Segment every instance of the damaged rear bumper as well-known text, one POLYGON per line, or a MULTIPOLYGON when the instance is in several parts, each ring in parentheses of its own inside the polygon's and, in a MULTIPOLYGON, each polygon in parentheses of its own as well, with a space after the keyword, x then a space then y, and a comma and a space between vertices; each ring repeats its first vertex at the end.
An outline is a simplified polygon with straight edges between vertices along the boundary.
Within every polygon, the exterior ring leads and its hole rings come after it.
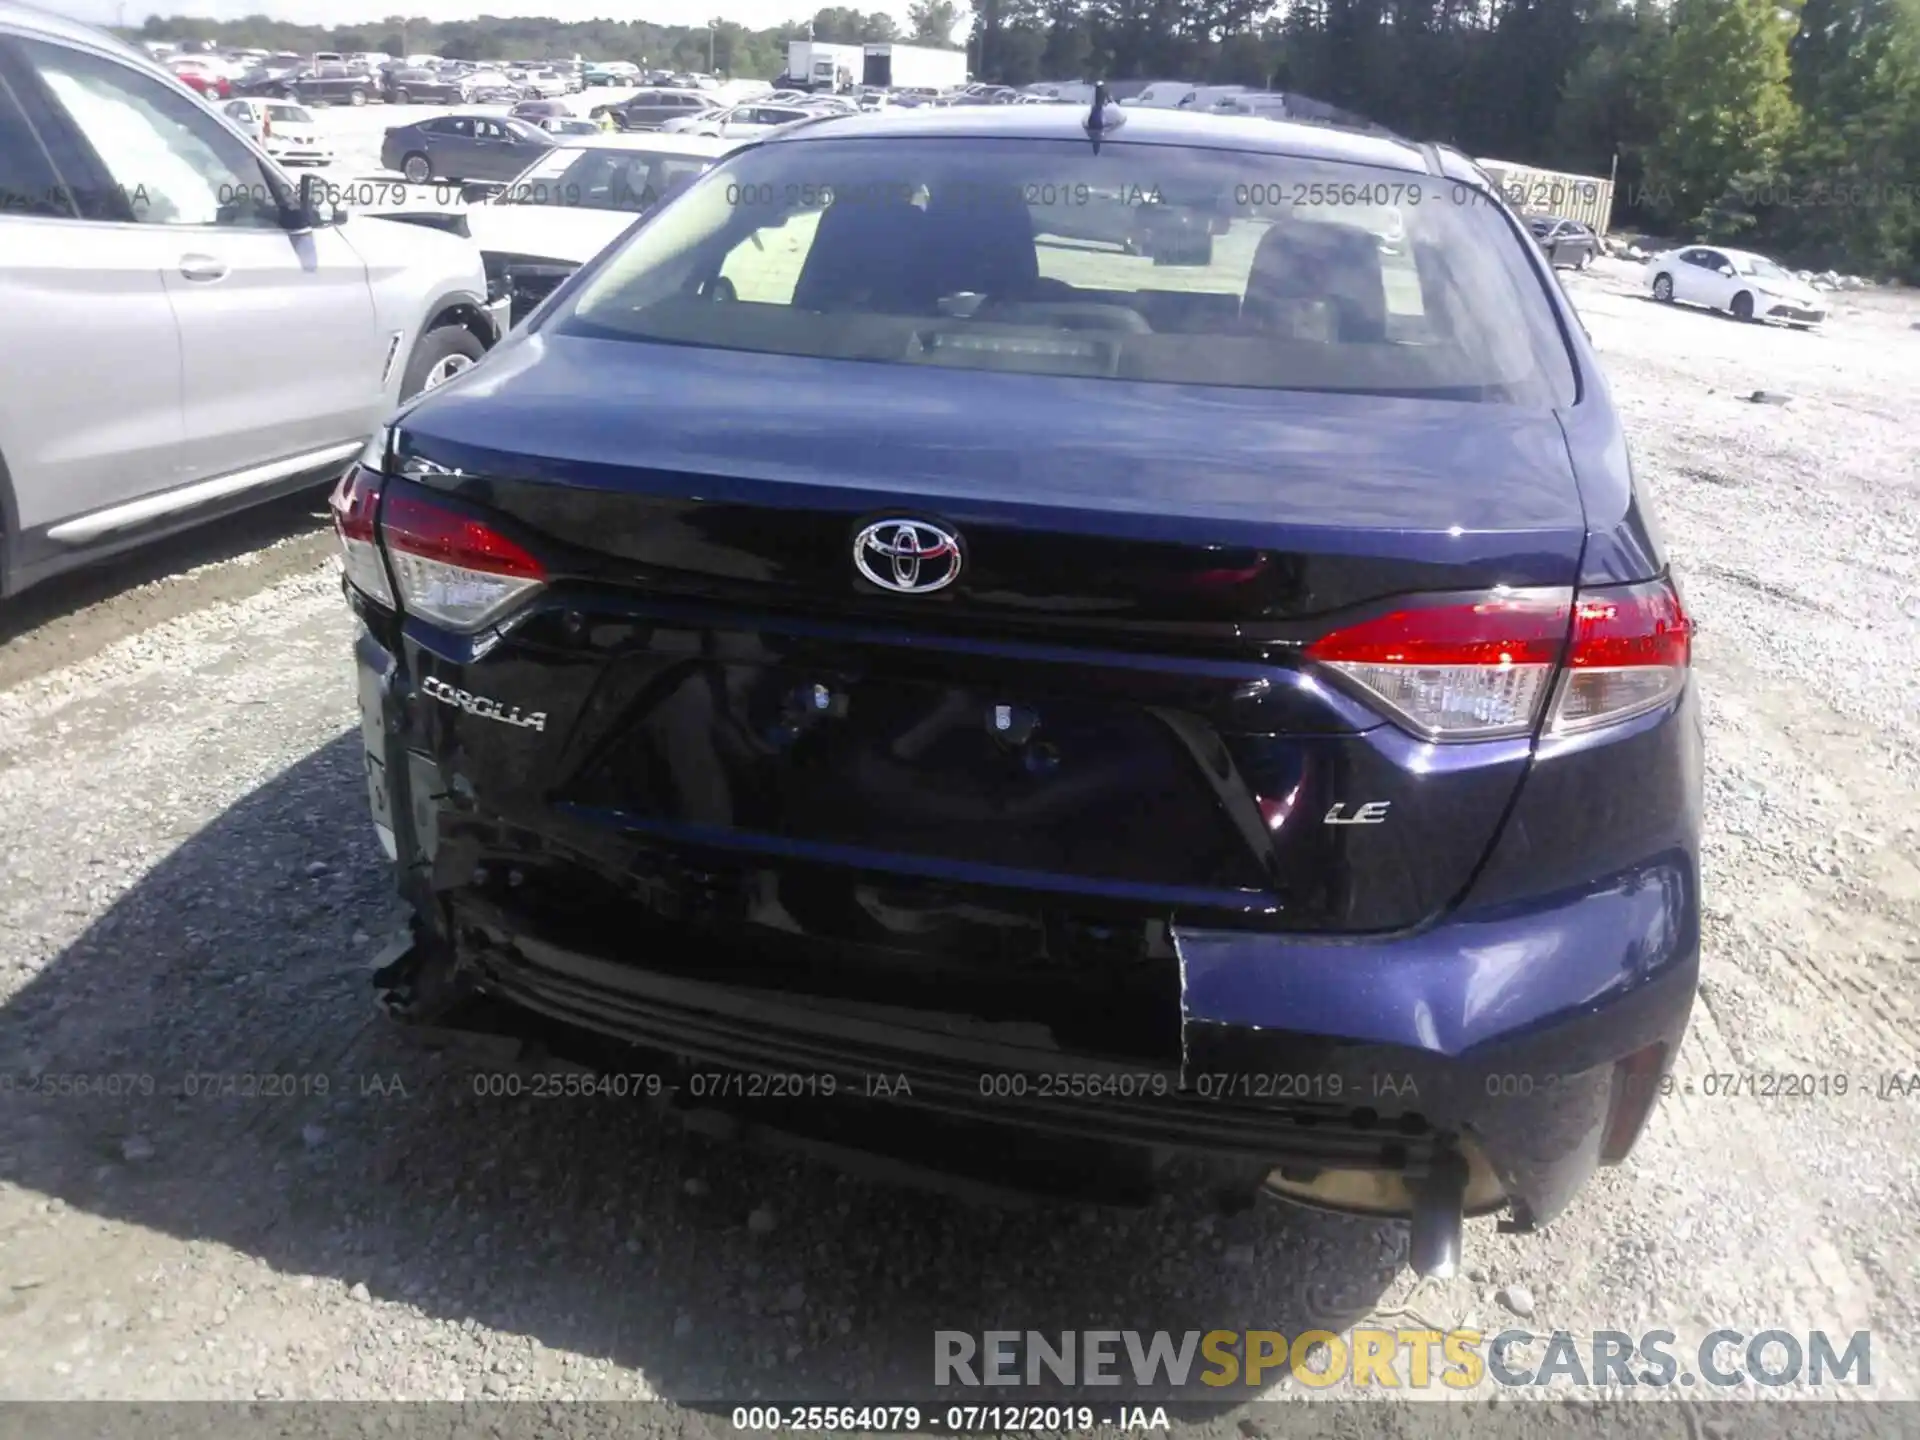
POLYGON ((811 1112, 876 1110, 972 1135, 1017 1130, 1062 1147, 1096 1145, 1228 1170, 1302 1204, 1389 1216, 1507 1212, 1521 1229, 1557 1214, 1599 1165, 1622 1159, 1655 1103, 1688 1018, 1698 977, 1697 868, 1684 847, 1547 896, 1461 912, 1417 933, 1334 939, 1182 924, 1177 911, 855 871, 777 854, 695 848, 571 819, 562 807, 510 819, 481 809, 467 780, 411 746, 384 648, 361 636, 362 707, 371 809, 420 923, 414 950, 379 976, 381 987, 454 997, 668 1059, 673 1072, 776 1076, 791 1105, 746 1104, 761 1124, 812 1124, 811 1112))

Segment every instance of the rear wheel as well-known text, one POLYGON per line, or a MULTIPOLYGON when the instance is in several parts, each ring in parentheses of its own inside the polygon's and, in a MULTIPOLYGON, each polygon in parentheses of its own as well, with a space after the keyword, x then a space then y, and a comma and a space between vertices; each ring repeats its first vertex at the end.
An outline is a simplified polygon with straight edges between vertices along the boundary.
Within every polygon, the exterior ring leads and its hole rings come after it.
POLYGON ((398 105, 405 105, 409 103, 409 93, 406 89, 402 88, 394 90, 392 97, 392 103, 398 105))
POLYGON ((1671 303, 1673 299, 1673 284, 1670 276, 1663 273, 1655 278, 1652 291, 1655 298, 1662 302, 1671 303))
POLYGON ((477 337, 460 325, 446 324, 427 332, 415 346, 403 376, 400 399, 404 401, 447 382, 470 367, 485 354, 485 348, 477 337))
POLYGON ((428 156, 420 152, 413 152, 406 156, 402 164, 402 172, 408 182, 417 185, 429 184, 433 177, 433 166, 428 156))
POLYGON ((1735 296, 1730 307, 1731 314, 1737 319, 1743 322, 1750 322, 1754 316, 1754 300, 1751 294, 1743 291, 1735 296))
POLYGON ((350 103, 355 107, 364 106, 368 98, 367 94, 363 89, 355 88, 349 94, 350 103))

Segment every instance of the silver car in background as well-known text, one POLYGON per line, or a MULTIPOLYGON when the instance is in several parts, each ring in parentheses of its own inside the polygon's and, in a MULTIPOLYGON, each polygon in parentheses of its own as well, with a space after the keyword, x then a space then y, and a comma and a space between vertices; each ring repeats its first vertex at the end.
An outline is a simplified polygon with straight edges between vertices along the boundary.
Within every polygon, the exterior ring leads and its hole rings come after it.
POLYGON ((349 228, 315 176, 298 188, 265 152, 162 68, 132 48, 80 23, 0 0, 0 594, 220 513, 333 479, 401 400, 469 368, 502 334, 506 297, 490 303, 478 247, 453 235, 362 216, 349 228))

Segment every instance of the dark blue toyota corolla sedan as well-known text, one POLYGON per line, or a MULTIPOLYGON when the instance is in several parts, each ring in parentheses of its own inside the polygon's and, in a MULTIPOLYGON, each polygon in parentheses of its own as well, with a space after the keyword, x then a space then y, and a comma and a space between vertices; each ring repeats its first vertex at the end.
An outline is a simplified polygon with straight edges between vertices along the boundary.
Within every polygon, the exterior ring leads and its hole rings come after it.
POLYGON ((738 151, 572 276, 481 365, 402 412, 342 481, 334 502, 354 610, 371 808, 415 921, 375 980, 399 1018, 516 1036, 588 1065, 602 1087, 983 1179, 1062 1188, 1097 1172, 1105 1199, 1142 1195, 1197 1166, 1223 1193, 1412 1219, 1416 1267, 1445 1272, 1470 1214, 1532 1227, 1635 1144, 1684 1032, 1697 982, 1701 738, 1687 618, 1591 347, 1538 248, 1464 157, 1376 132, 1104 106, 924 110, 803 122, 738 151))

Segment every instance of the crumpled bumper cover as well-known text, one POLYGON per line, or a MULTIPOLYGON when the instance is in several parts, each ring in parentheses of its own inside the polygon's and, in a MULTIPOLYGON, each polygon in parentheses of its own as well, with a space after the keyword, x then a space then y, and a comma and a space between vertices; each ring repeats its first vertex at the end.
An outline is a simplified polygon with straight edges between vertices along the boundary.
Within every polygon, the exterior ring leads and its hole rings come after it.
MULTIPOLYGON (((369 793, 377 824, 397 838, 397 878, 449 958, 491 997, 551 1021, 698 1063, 752 1072, 839 1075, 842 1095, 860 1095, 864 1076, 885 1076, 892 1098, 971 1123, 1012 1125, 1061 1136, 1275 1167, 1386 1170, 1417 1178, 1461 1143, 1472 1146, 1524 1223, 1551 1218, 1619 1144, 1623 1106, 1635 1131, 1687 1025, 1698 976, 1698 869, 1686 845, 1571 889, 1458 913, 1417 933, 1329 940, 1265 931, 1173 927, 1167 1004, 1178 1003, 1178 1047, 1155 1062, 1092 1057, 936 1015, 727 983, 651 962, 633 935, 559 936, 516 901, 540 889, 536 866, 554 863, 559 816, 533 817, 538 833, 447 800, 469 786, 411 747, 389 654, 364 631, 358 648, 369 793), (500 885, 469 883, 477 865, 510 873, 500 885), (1651 1053, 1655 1069, 1627 1072, 1651 1053), (509 872, 525 858, 526 884, 509 872)), ((764 858, 740 862, 745 889, 781 884, 782 861, 764 858)), ((982 889, 981 905, 1012 904, 982 889)))

